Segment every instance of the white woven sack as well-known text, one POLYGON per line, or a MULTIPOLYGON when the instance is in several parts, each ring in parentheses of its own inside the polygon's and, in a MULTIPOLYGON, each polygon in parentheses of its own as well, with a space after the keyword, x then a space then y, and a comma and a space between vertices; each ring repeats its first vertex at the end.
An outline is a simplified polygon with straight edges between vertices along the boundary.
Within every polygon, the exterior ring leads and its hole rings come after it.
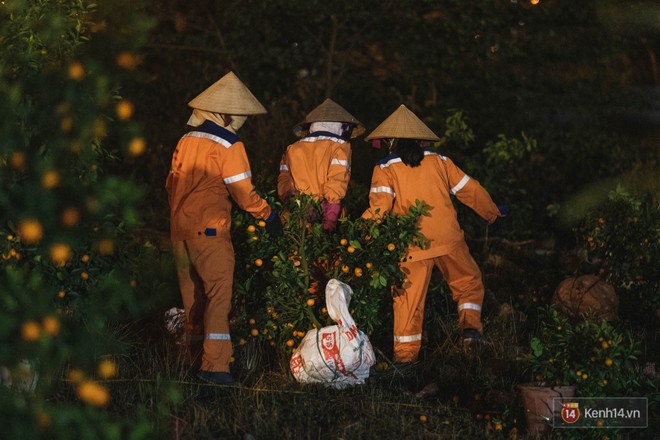
POLYGON ((326 285, 326 305, 329 316, 338 324, 308 331, 298 347, 294 350, 290 363, 290 367, 295 379, 302 383, 321 383, 334 388, 340 389, 350 385, 363 384, 375 360, 373 349, 367 335, 358 330, 348 308, 353 292, 349 285, 332 278, 326 285))

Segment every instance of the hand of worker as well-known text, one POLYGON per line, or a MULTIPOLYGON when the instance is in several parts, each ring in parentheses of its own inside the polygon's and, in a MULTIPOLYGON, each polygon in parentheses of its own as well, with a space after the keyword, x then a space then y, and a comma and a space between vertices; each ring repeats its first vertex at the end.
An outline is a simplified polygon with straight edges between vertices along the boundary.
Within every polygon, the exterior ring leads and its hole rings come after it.
POLYGON ((290 201, 297 193, 298 192, 294 189, 291 189, 289 190, 281 196, 281 200, 284 205, 287 205, 290 201))
POLYGON ((266 224, 265 228, 268 234, 274 236, 281 235, 283 231, 283 227, 280 219, 275 210, 271 208, 271 213, 266 220, 266 224))
POLYGON ((335 232, 337 225, 337 220, 339 216, 341 209, 340 203, 331 203, 324 201, 322 205, 323 207, 323 222, 322 226, 325 231, 331 233, 335 232))
POLYGON ((498 205, 498 209, 500 213, 500 217, 505 217, 509 214, 510 210, 508 206, 503 204, 502 205, 498 205))

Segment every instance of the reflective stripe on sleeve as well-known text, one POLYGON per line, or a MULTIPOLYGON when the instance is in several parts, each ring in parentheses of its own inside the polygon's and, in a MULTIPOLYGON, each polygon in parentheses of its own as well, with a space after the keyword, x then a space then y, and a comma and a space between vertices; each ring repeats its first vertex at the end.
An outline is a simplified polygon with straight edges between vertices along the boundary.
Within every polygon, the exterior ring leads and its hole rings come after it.
POLYGON ((348 161, 346 160, 342 160, 334 158, 334 159, 331 160, 331 165, 340 165, 346 167, 350 172, 350 165, 348 161))
POLYGON ((251 177, 251 171, 246 171, 246 172, 231 176, 223 179, 225 184, 231 184, 251 177))
POLYGON ((410 342, 421 341, 422 337, 422 333, 413 335, 405 336, 394 336, 394 342, 410 342))
POLYGON ((450 191, 453 195, 455 194, 463 188, 471 178, 467 175, 464 175, 464 176, 457 185, 453 187, 450 191))
POLYGON ((209 340, 230 340, 230 334, 226 333, 207 333, 206 335, 206 339, 209 340))
POLYGON ((393 189, 389 187, 384 186, 381 186, 377 187, 372 187, 369 192, 376 193, 387 193, 393 195, 391 196, 395 196, 395 193, 393 189))
POLYGON ((285 164, 281 164, 279 170, 282 171, 289 171, 289 169, 287 165, 285 164))
POLYGON ((458 306, 458 311, 465 310, 475 310, 480 312, 482 309, 481 305, 473 303, 463 303, 458 306))

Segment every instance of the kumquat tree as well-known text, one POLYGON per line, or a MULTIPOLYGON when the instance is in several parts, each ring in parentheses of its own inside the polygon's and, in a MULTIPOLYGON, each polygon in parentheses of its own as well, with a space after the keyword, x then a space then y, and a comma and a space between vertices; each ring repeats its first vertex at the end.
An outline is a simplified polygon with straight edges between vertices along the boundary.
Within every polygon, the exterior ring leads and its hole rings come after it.
POLYGON ((147 422, 140 410, 120 417, 107 411, 113 404, 114 391, 108 381, 118 377, 118 348, 107 325, 112 318, 138 313, 140 300, 136 298, 140 270, 134 263, 150 252, 127 234, 139 224, 138 203, 142 191, 129 181, 106 170, 121 159, 127 164, 146 151, 146 143, 134 118, 134 104, 121 96, 121 88, 140 62, 139 52, 150 22, 136 11, 137 4, 117 1, 94 4, 76 0, 40 1, 4 1, 0 6, 0 162, 0 354, 0 421, 2 438, 63 438, 96 439, 145 438, 147 422))
POLYGON ((311 197, 302 194, 293 197, 284 208, 284 234, 280 237, 272 237, 266 234, 264 221, 257 221, 240 210, 235 213, 234 226, 236 230, 234 244, 237 252, 236 287, 234 326, 240 332, 234 336, 241 345, 249 338, 264 339, 285 354, 290 354, 292 347, 296 347, 308 330, 334 324, 328 315, 325 305, 325 285, 329 279, 337 279, 349 285, 353 291, 350 312, 365 333, 371 334, 389 312, 392 289, 406 281, 398 266, 410 244, 424 245, 425 238, 418 231, 417 223, 420 216, 426 214, 426 207, 420 202, 404 216, 388 214, 376 220, 342 218, 335 233, 330 234, 324 231, 320 222, 314 220, 322 217, 321 205, 311 197))

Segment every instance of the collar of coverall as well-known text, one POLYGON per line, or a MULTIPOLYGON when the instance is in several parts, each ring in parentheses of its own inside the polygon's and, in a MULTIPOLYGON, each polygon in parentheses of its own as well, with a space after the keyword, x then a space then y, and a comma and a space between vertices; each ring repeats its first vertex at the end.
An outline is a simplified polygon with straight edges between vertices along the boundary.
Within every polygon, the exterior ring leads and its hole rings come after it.
POLYGON ((225 119, 222 114, 210 112, 198 109, 194 109, 187 123, 189 126, 197 127, 207 120, 212 122, 222 127, 235 134, 242 125, 243 125, 247 118, 247 116, 241 115, 227 115, 231 120, 229 124, 226 124, 225 119))

